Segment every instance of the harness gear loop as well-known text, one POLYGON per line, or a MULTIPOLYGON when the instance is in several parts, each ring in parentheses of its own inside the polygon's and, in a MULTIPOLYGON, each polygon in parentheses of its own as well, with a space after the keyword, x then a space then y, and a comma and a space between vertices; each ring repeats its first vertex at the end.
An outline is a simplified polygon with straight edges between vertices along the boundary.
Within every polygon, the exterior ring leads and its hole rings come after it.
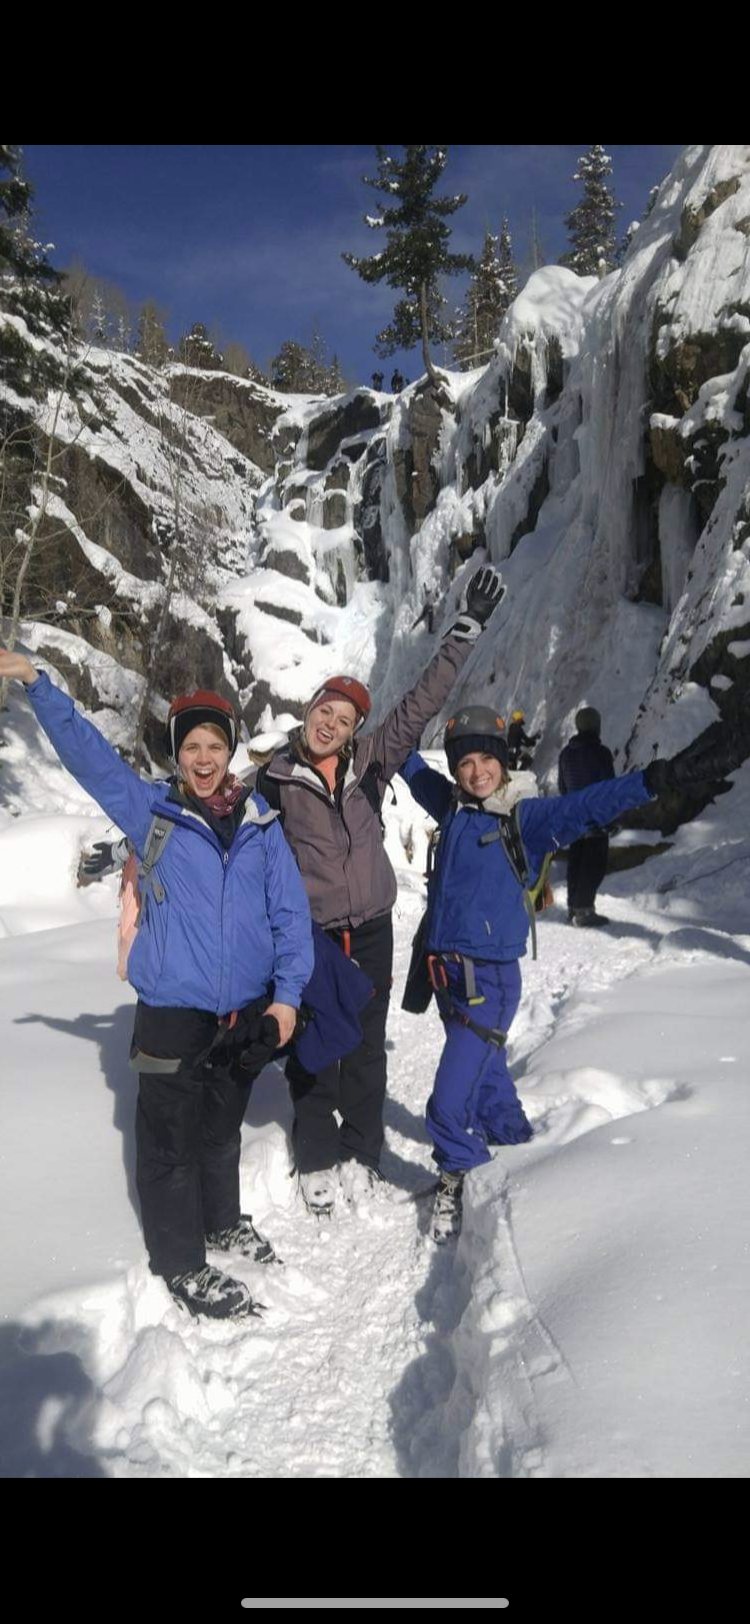
MULTIPOLYGON (((498 1028, 490 1028, 480 1024, 458 1009, 448 991, 449 982, 445 962, 447 957, 463 964, 466 978, 466 966, 470 966, 467 988, 470 980, 476 992, 476 985, 473 962, 460 955, 443 955, 436 953, 427 955, 428 977, 437 997, 439 1006, 444 1005, 448 1016, 471 1031, 482 1040, 499 1049, 503 1048, 507 1041, 507 1033, 498 1028)), ((475 997, 472 1002, 484 1002, 484 999, 475 997)))

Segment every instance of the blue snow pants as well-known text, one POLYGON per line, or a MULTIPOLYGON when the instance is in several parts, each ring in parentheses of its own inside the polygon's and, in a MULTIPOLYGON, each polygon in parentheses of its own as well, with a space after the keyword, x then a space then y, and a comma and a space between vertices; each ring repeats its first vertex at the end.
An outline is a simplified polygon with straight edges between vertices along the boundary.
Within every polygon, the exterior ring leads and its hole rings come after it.
MULTIPOLYGON (((530 1139, 533 1131, 520 1104, 507 1064, 506 1052, 478 1036, 448 1012, 444 994, 436 994, 447 1037, 426 1111, 427 1128, 434 1143, 433 1158, 442 1170, 465 1172, 490 1160, 489 1144, 516 1144, 530 1139)), ((462 965, 444 960, 450 1000, 460 1014, 465 1014, 479 1024, 508 1032, 520 1002, 521 976, 518 960, 502 963, 474 960, 478 996, 485 998, 483 1003, 468 1005, 462 965)))

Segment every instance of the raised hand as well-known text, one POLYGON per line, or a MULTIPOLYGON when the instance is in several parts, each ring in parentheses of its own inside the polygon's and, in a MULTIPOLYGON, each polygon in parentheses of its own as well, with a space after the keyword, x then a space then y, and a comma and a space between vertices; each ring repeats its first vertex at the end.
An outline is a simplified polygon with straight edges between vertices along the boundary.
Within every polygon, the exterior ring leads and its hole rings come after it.
POLYGON ((100 841, 95 843, 91 852, 84 851, 80 856, 77 874, 78 886, 85 886, 100 880, 104 877, 116 872, 123 866, 122 848, 126 842, 111 843, 100 841))
POLYGON ((465 605, 467 613, 483 627, 505 595, 506 590, 499 572, 490 566, 484 566, 471 577, 467 587, 465 605))
POLYGON ((483 566, 469 580, 459 607, 459 619, 450 626, 447 635, 473 642, 481 634, 495 609, 505 595, 506 590, 499 571, 490 566, 483 566))
POLYGON ((29 684, 35 681, 39 674, 26 657, 15 652, 10 652, 0 649, 0 679, 7 678, 17 678, 25 684, 29 684))
POLYGON ((725 778, 738 767, 749 752, 737 739, 719 741, 697 749, 692 745, 671 759, 659 758, 648 765, 644 771, 646 784, 652 795, 657 796, 667 790, 676 790, 725 778))

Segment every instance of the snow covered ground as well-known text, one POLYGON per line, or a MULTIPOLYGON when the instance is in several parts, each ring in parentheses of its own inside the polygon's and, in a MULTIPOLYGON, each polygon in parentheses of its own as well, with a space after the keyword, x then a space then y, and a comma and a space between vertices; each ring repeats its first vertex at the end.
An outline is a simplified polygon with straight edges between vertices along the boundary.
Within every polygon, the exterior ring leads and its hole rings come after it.
MULTIPOLYGON (((528 1146, 503 1150, 467 1181, 465 1228, 456 1249, 435 1250, 425 1236, 430 1200, 418 1198, 434 1176, 422 1118, 442 1035, 436 1015, 408 1016, 398 1009, 411 936, 421 909, 424 821, 402 788, 387 810, 389 848, 401 870, 384 1186, 370 1201, 318 1223, 306 1214, 288 1171, 289 1100, 282 1072, 270 1066, 254 1088, 243 1138, 243 1200, 284 1260, 284 1268, 235 1267, 267 1309, 265 1317, 235 1327, 187 1322, 145 1265, 134 1184, 134 1077, 127 1065, 133 998, 115 977, 115 881, 78 892, 73 881, 78 850, 107 827, 83 793, 51 765, 35 757, 46 778, 47 815, 0 816, 1 1153, 5 1245, 0 1269, 3 1473, 31 1477, 742 1477, 750 1464, 746 1167, 750 1120, 750 937, 745 899, 750 768, 738 773, 732 791, 680 832, 668 852, 606 881, 600 904, 613 920, 606 932, 574 932, 559 905, 540 923, 540 960, 526 963, 524 1001, 513 1032, 511 1062, 537 1136, 528 1146)), ((4 752, 23 800, 21 751, 4 752)), ((558 898, 564 902, 564 869, 554 869, 558 898)))

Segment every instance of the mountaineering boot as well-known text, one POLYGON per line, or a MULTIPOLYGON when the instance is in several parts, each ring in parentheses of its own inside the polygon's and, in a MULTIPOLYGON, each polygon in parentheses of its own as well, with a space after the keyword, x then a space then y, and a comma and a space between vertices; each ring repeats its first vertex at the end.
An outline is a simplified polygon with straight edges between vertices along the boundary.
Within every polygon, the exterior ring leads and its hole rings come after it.
POLYGON ((317 1217, 330 1216, 334 1206, 338 1181, 335 1167, 299 1175, 300 1190, 308 1210, 317 1217))
POLYGON ((253 1301, 246 1286, 207 1264, 200 1269, 184 1273, 168 1280, 167 1285, 178 1306, 186 1308, 192 1316, 202 1315, 214 1319, 235 1319, 254 1315, 259 1316, 264 1306, 253 1301))
POLYGON ((343 1162, 340 1169, 340 1180, 342 1192, 347 1202, 353 1204, 372 1195, 378 1184, 382 1183, 382 1175, 374 1168, 352 1158, 343 1162))
POLYGON ((609 918, 598 913, 593 908, 581 909, 574 911, 572 922, 574 926, 583 927, 594 927, 603 926, 609 924, 609 918))
POLYGON ((443 1171, 440 1175, 435 1196, 431 1232, 431 1238, 437 1244, 443 1244, 460 1234, 462 1215, 462 1197, 464 1173, 443 1171))
POLYGON ((206 1247, 213 1250, 228 1251, 235 1251, 257 1263, 280 1262, 270 1242, 255 1229, 250 1215, 240 1215, 239 1219, 231 1226, 223 1230, 211 1232, 206 1235, 206 1247))

